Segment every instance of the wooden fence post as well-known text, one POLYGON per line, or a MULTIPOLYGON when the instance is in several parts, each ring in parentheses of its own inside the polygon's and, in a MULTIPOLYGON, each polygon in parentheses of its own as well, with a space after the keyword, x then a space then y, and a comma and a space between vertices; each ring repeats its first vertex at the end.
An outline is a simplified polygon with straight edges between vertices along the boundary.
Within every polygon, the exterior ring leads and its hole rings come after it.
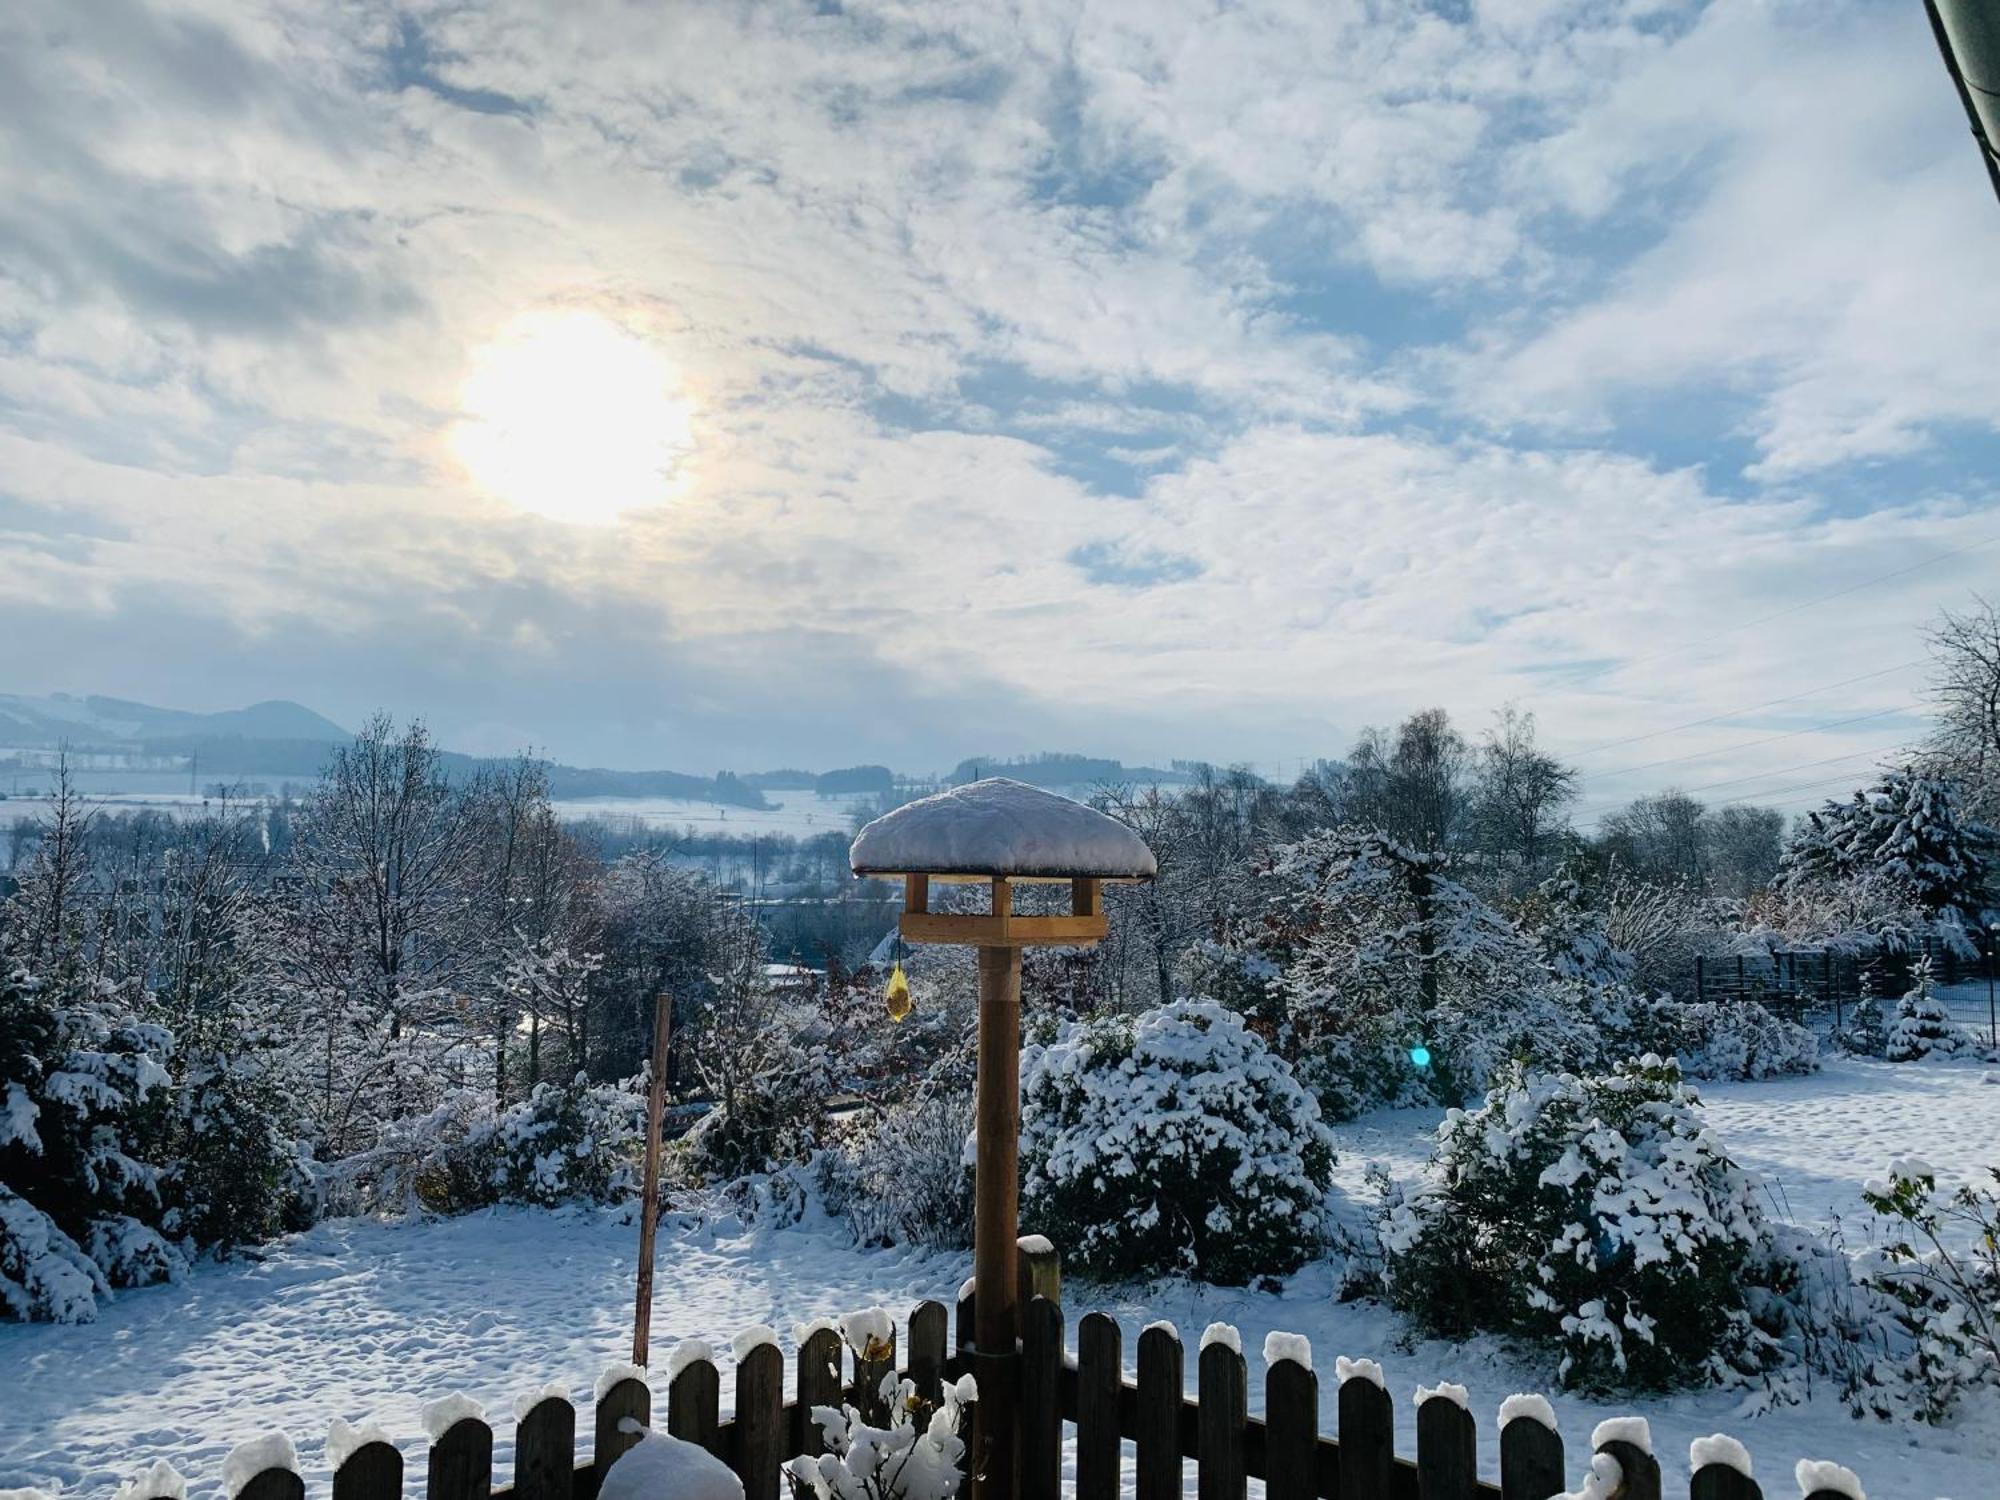
POLYGON ((1317 1494, 1318 1422, 1318 1386, 1316 1374, 1309 1366, 1291 1358, 1279 1358, 1269 1363, 1266 1376, 1264 1472, 1267 1500, 1313 1500, 1317 1494))
POLYGON ((1419 1500, 1473 1500, 1477 1483, 1475 1423, 1463 1400, 1463 1387, 1455 1387, 1448 1395, 1444 1389, 1422 1393, 1417 1413, 1417 1487, 1419 1500))
POLYGON ((1157 1322, 1143 1330, 1138 1341, 1135 1439, 1136 1453, 1136 1500, 1181 1500, 1183 1490, 1180 1430, 1184 1383, 1184 1353, 1176 1331, 1169 1325, 1157 1322))
POLYGON ((1593 1434, 1594 1450, 1616 1459, 1623 1473, 1623 1484, 1619 1492, 1620 1500, 1662 1500, 1662 1483, 1659 1463, 1649 1450, 1650 1444, 1643 1421, 1638 1419, 1615 1419, 1600 1424, 1593 1434))
POLYGON ((909 1322, 908 1373, 920 1398, 934 1408, 941 1402, 949 1314, 942 1304, 933 1300, 925 1300, 913 1310, 909 1322))
POLYGON ((493 1434, 487 1423, 475 1417, 466 1417, 456 1422, 429 1447, 426 1487, 426 1500, 488 1500, 492 1490, 492 1464, 493 1434))
POLYGON ((392 1444, 380 1440, 363 1444, 350 1453, 333 1475, 332 1488, 333 1500, 401 1500, 403 1482, 404 1462, 400 1451, 392 1444))
POLYGON ((781 1464, 786 1455, 783 1409, 783 1358, 776 1344, 766 1341, 751 1347, 737 1363, 732 1465, 743 1486, 746 1500, 778 1500, 781 1464))
POLYGON ((1503 1422, 1500 1435, 1501 1485, 1503 1500, 1548 1500, 1567 1491, 1562 1440, 1556 1428, 1536 1415, 1518 1413, 1503 1422))
POLYGON ((842 1342, 836 1329, 822 1326, 811 1332, 799 1350, 796 1377, 795 1429, 793 1436, 793 1448, 796 1453, 816 1457, 825 1452, 823 1431, 812 1415, 815 1407, 838 1408, 841 1403, 842 1342))
POLYGON ((1199 1500, 1243 1500, 1246 1494, 1245 1431, 1247 1420, 1247 1382, 1244 1359, 1236 1343, 1234 1329, 1218 1323, 1205 1332, 1198 1357, 1197 1474, 1199 1500))
POLYGON ((1728 1464, 1710 1463, 1695 1471, 1690 1480, 1690 1500, 1762 1500, 1762 1491, 1754 1479, 1728 1464))
POLYGON ((518 1421, 516 1433, 513 1492, 515 1500, 572 1500, 575 1468, 576 1410, 567 1399, 552 1395, 535 1403, 518 1421))
POLYGON ((1063 1429, 1060 1389, 1064 1364, 1064 1324, 1060 1306, 1039 1293, 1025 1305, 1021 1397, 1018 1407, 1021 1455, 1018 1479, 1022 1496, 1059 1495, 1063 1429))
POLYGON ((1090 1313, 1081 1320, 1078 1331, 1076 1500, 1116 1500, 1120 1492, 1121 1437, 1122 1335, 1117 1321, 1101 1313, 1090 1313))
POLYGON ((671 1377, 668 1392, 668 1431, 671 1436, 696 1444, 721 1457, 719 1451, 719 1375, 712 1359, 704 1356, 687 1360, 671 1377))
POLYGON ((1340 1451, 1341 1500, 1391 1500, 1394 1465, 1393 1409, 1385 1387, 1381 1384, 1379 1367, 1365 1361, 1342 1378, 1337 1392, 1338 1440, 1340 1451))
POLYGON ((884 1378, 895 1375, 898 1369, 896 1331, 892 1321, 887 1340, 873 1350, 873 1357, 865 1350, 852 1350, 853 1368, 853 1404, 870 1426, 888 1427, 890 1399, 882 1390, 884 1378))
POLYGON ((300 1475, 291 1469, 276 1468, 264 1470, 253 1476, 237 1493, 236 1500, 304 1500, 304 1483, 300 1475))
POLYGON ((639 1442, 639 1433, 620 1430, 628 1418, 642 1428, 651 1424, 652 1393, 644 1380, 626 1376, 608 1382, 601 1380, 593 1411, 593 1469, 598 1485, 615 1460, 639 1442))
POLYGON ((1061 1301, 1061 1275, 1059 1254, 1049 1240, 1038 1234, 1018 1238, 1017 1251, 1019 1308, 1025 1309, 1035 1296, 1042 1296, 1059 1305, 1061 1301))

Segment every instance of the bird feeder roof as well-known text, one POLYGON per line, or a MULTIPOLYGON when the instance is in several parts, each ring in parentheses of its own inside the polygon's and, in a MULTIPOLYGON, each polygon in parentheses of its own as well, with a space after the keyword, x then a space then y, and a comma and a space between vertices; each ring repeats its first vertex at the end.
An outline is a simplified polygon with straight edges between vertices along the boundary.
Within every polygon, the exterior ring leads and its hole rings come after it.
POLYGON ((1157 873, 1157 858, 1129 827, 1075 800, 1006 778, 987 778, 894 809, 863 828, 850 848, 850 866, 856 875, 916 874, 1047 878, 1149 879, 1157 873))

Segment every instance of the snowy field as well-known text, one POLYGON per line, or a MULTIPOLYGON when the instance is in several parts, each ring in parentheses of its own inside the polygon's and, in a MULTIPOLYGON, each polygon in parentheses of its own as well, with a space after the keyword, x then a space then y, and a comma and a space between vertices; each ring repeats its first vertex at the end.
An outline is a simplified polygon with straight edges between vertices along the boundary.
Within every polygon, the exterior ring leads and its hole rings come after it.
MULTIPOLYGON (((753 809, 705 801, 663 797, 599 797, 558 799, 551 803, 559 817, 571 821, 599 818, 631 822, 642 827, 675 830, 690 826, 704 833, 777 834, 806 838, 829 831, 848 832, 855 803, 866 799, 844 796, 821 797, 809 790, 765 791, 769 809, 753 809)), ((89 806, 117 813, 147 810, 190 818, 217 804, 181 789, 85 792, 89 806)), ((47 821, 52 801, 44 795, 13 795, 0 800, 0 817, 47 821)))
MULTIPOLYGON (((143 1463, 168 1456, 210 1496, 228 1447, 273 1426, 295 1437, 314 1493, 327 1494, 321 1444, 331 1418, 378 1417, 417 1454, 420 1405, 455 1390, 481 1400, 495 1421, 499 1475, 511 1470, 513 1396, 556 1380, 584 1400, 599 1369, 626 1353, 636 1229, 613 1214, 506 1211, 432 1223, 333 1222, 270 1247, 262 1258, 202 1269, 183 1285, 122 1295, 94 1325, 0 1327, 0 1488, 32 1484, 100 1496, 143 1463)), ((1858 1186, 1897 1153, 1916 1149, 1954 1180, 2000 1160, 2000 1089, 1979 1065, 1836 1063, 1814 1078, 1703 1087, 1712 1121, 1741 1163, 1764 1174, 1781 1211, 1801 1221, 1862 1231, 1858 1186)), ((883 1304, 902 1315, 924 1296, 948 1301, 969 1269, 966 1256, 851 1249, 835 1229, 751 1230, 732 1222, 670 1225, 661 1238, 654 1343, 661 1355, 684 1335, 723 1344, 740 1328, 883 1304)), ((1332 1361, 1339 1354, 1380 1358, 1399 1402, 1400 1449, 1412 1451, 1414 1424, 1407 1397, 1417 1384, 1449 1379, 1468 1384, 1482 1431, 1482 1469, 1497 1467, 1493 1411, 1515 1389, 1548 1389, 1547 1372, 1486 1339, 1463 1345, 1402 1342, 1395 1318, 1375 1305, 1337 1303, 1331 1269, 1311 1266, 1275 1294, 1170 1283, 1136 1290, 1071 1285, 1071 1314, 1096 1307, 1119 1317, 1129 1354, 1144 1323, 1167 1317, 1191 1340, 1213 1319, 1238 1324, 1253 1365, 1252 1408, 1258 1407, 1262 1337, 1275 1328, 1308 1334, 1323 1374, 1324 1424, 1333 1428, 1332 1361)), ((1709 1392, 1641 1403, 1670 1476, 1667 1494, 1683 1493, 1689 1439, 1725 1429, 1749 1444, 1768 1494, 1787 1495, 1795 1458, 1830 1457, 1858 1469, 1873 1500, 1984 1500, 2000 1489, 2000 1404, 1983 1395, 1952 1428, 1916 1431, 1851 1419, 1831 1396, 1754 1419, 1738 1414, 1739 1395, 1709 1392)), ((1435 1111, 1382 1112, 1341 1128, 1341 1184, 1357 1196, 1368 1160, 1404 1175, 1422 1160, 1435 1111)), ((1626 1409, 1558 1396, 1555 1403, 1574 1459, 1595 1421, 1626 1409)))

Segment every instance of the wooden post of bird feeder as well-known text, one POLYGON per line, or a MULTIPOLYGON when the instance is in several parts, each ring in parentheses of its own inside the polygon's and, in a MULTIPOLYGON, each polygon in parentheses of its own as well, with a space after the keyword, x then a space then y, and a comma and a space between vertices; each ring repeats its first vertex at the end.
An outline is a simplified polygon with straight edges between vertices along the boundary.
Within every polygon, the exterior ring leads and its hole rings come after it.
POLYGON ((1022 950, 1029 945, 1090 947, 1107 933, 1100 886, 1105 880, 1147 880, 1157 872, 1153 854, 1128 827, 1071 799, 996 777, 898 808, 862 829, 849 854, 855 875, 902 878, 906 894, 899 935, 910 944, 964 944, 977 948, 979 982, 975 1176, 973 1372, 979 1389, 970 1464, 974 1500, 1014 1500, 1018 1494, 1017 1423, 1021 1313, 1018 1285, 1019 1073, 1022 950), (1016 914, 1016 886, 1039 882, 1069 885, 1071 911, 1066 914, 1016 914), (991 893, 986 912, 934 911, 933 897, 940 883, 983 883, 991 893))

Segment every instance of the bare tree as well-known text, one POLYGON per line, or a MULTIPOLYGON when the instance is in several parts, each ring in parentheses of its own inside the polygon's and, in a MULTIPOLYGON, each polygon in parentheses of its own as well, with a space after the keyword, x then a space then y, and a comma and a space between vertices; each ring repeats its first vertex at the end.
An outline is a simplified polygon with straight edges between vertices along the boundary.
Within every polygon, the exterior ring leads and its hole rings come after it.
POLYGON ((1604 818, 1599 843, 1617 864, 1643 880, 1667 883, 1684 883, 1696 891, 1706 891, 1709 874, 1705 825, 1707 808, 1698 800, 1674 788, 1640 799, 1604 818))
POLYGON ((1989 823, 2000 822, 2000 610, 1980 596, 1975 608, 1961 615, 1947 610, 1928 634, 1934 662, 1931 695, 1938 709, 1938 723, 1930 747, 1938 769, 1962 783, 1973 815, 1989 823))
POLYGON ((476 1032, 472 998, 496 977, 484 900, 491 886, 481 864, 489 847, 482 790, 454 788, 444 774, 441 757, 420 721, 399 731, 387 715, 376 715, 350 745, 336 749, 322 779, 298 811, 288 885, 289 951, 296 983, 320 1016, 324 1042, 320 1123, 334 1149, 347 1149, 363 1096, 383 1091, 387 1109, 398 1114, 458 1079, 439 1070, 476 1032))
POLYGON ((1534 715, 1509 704, 1497 713, 1477 752, 1476 813, 1484 846, 1491 852, 1513 862, 1521 875, 1532 882, 1551 851, 1564 809, 1577 795, 1578 773, 1538 747, 1534 715))

